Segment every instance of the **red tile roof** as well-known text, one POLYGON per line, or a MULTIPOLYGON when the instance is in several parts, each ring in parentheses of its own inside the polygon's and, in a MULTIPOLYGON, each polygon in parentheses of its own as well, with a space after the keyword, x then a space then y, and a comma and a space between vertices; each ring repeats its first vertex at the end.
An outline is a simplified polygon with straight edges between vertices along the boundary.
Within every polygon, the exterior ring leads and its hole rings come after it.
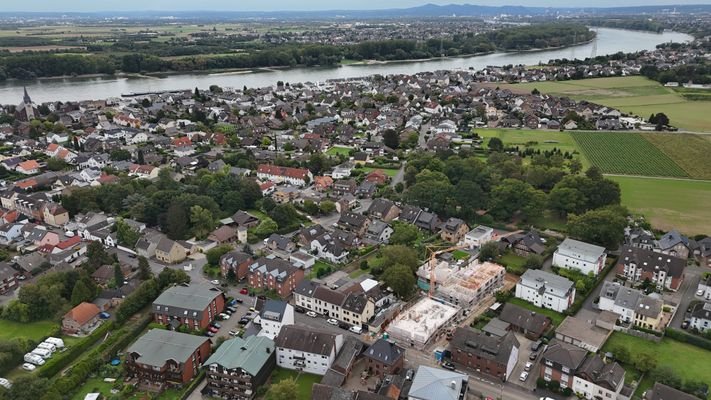
POLYGON ((297 179, 303 179, 307 177, 309 172, 307 169, 303 169, 286 167, 282 167, 274 165, 262 164, 258 166, 258 173, 276 176, 283 176, 292 178, 297 179))
POLYGON ((83 302, 75 307, 67 313, 64 317, 65 319, 69 318, 75 321, 80 325, 84 325, 100 313, 100 309, 96 305, 91 303, 83 302))

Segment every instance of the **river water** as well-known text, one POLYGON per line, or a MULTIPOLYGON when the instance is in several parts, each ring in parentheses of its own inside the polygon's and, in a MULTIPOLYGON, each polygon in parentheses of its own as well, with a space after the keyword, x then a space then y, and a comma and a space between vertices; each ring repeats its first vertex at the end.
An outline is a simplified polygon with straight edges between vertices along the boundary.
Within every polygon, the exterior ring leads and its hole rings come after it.
POLYGON ((35 102, 60 101, 73 101, 117 97, 124 93, 202 88, 207 88, 212 84, 227 87, 262 87, 274 84, 278 81, 291 82, 316 82, 331 79, 360 77, 375 74, 412 74, 426 71, 481 68, 491 65, 525 64, 532 65, 558 58, 583 59, 592 55, 604 55, 619 52, 631 52, 654 49, 656 45, 667 42, 682 42, 692 40, 691 36, 675 32, 656 33, 599 28, 597 37, 593 42, 569 48, 520 53, 496 53, 488 55, 439 59, 424 61, 361 65, 351 65, 323 68, 294 68, 247 73, 243 72, 213 74, 209 73, 192 73, 167 75, 162 77, 137 77, 65 78, 7 82, 0 84, 0 104, 15 104, 21 102, 24 85, 35 102))

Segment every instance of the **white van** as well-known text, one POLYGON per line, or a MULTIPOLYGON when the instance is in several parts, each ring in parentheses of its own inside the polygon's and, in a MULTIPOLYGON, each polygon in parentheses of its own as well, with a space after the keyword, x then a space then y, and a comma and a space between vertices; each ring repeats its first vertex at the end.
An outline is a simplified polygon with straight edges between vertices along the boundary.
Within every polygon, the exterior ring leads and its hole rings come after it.
POLYGON ((53 344, 58 348, 60 349, 65 347, 65 345, 62 339, 53 337, 48 337, 44 342, 53 344))
POLYGON ((50 350, 51 352, 55 352, 56 351, 56 347, 54 344, 46 342, 42 342, 37 345, 37 348, 40 348, 50 350))
POLYGON ((50 350, 41 348, 36 348, 30 353, 35 354, 43 358, 43 359, 47 359, 51 357, 52 356, 52 352, 50 350))
POLYGON ((350 327, 349 330, 350 331, 357 334, 361 334, 362 332, 362 327, 357 325, 350 327))
POLYGON ((31 353, 28 353, 24 355, 24 361, 39 366, 44 365, 45 362, 43 358, 35 354, 31 353))

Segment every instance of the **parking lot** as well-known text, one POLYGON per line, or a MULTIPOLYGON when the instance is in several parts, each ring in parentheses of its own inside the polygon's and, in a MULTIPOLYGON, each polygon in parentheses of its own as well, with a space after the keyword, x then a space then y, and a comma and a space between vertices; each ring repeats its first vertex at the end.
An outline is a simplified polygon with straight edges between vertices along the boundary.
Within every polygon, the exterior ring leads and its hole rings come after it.
POLYGON ((518 362, 514 368, 512 373, 508 381, 519 386, 525 387, 526 389, 531 390, 536 387, 536 380, 539 375, 540 364, 538 362, 540 359, 544 345, 541 346, 536 352, 538 356, 534 361, 530 360, 529 357, 532 353, 531 346, 534 342, 528 339, 524 335, 516 333, 516 337, 520 344, 518 362), (524 382, 520 380, 521 373, 524 372, 525 364, 530 361, 534 365, 529 372, 528 370, 529 376, 524 382))

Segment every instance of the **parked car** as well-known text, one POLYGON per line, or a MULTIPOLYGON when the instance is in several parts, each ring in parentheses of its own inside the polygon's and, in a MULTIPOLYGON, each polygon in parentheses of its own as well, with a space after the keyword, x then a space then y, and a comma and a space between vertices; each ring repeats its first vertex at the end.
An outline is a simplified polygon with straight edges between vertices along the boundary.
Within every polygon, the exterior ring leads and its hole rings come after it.
POLYGON ((355 325, 351 327, 350 326, 349 331, 350 331, 357 334, 361 334, 362 332, 362 327, 357 325, 355 325))
POLYGON ((522 372, 519 378, 520 381, 526 381, 529 375, 529 373, 525 371, 523 372, 522 372))
POLYGON ((309 311, 305 313, 307 314, 306 315, 310 317, 315 318, 319 315, 313 311, 309 311))
POLYGON ((205 335, 209 337, 214 337, 215 335, 215 333, 209 330, 205 332, 205 335))
POLYGON ((228 315, 232 315, 233 313, 234 312, 229 309, 227 308, 223 310, 223 314, 224 313, 228 315))
POLYGON ((220 281, 218 280, 211 280, 210 283, 214 285, 219 285, 220 283, 220 281))
POLYGON ((531 351, 535 351, 534 352, 538 351, 541 345, 542 345, 542 341, 540 340, 537 341, 532 343, 530 347, 531 351))
POLYGON ((338 324, 339 328, 346 330, 348 330, 352 327, 347 323, 343 322, 339 322, 338 324))
POLYGON ((255 307, 249 307, 249 311, 251 312, 255 312, 256 311, 255 307))
POLYGON ((299 306, 295 307, 294 310, 298 313, 305 313, 306 311, 305 309, 299 306))
POLYGON ((99 315, 100 319, 108 319, 112 316, 109 313, 105 312, 101 312, 99 315))
POLYGON ((243 295, 248 295, 248 290, 247 288, 243 288, 241 289, 240 289, 239 293, 243 295))
POLYGON ((407 381, 411 381, 412 380, 414 376, 414 372, 416 372, 412 369, 408 369, 405 377, 407 381))
POLYGON ((533 361, 537 359, 538 355, 538 353, 536 352, 532 352, 529 357, 529 360, 533 361))
POLYGON ((533 365, 533 363, 529 361, 528 363, 527 361, 524 367, 524 371, 530 371, 532 369, 533 365))
POLYGON ((233 330, 231 330, 228 332, 229 336, 237 336, 238 332, 233 330))
POLYGON ((232 306, 229 306, 225 308, 233 313, 234 313, 238 310, 236 308, 232 306))
POLYGON ((216 333, 219 331, 219 328, 213 326, 209 326, 207 329, 211 332, 216 333))
POLYGON ((683 329, 687 329, 689 327, 690 323, 688 320, 686 320, 682 322, 681 327, 683 329))
POLYGON ((237 303, 237 299, 233 299, 235 298, 231 299, 228 303, 227 301, 227 306, 233 306, 237 303))
POLYGON ((239 298, 235 298, 237 299, 234 299, 235 302, 240 304, 243 303, 243 300, 239 298))
POLYGON ((441 365, 443 367, 441 368, 447 369, 453 371, 457 368, 455 366, 452 362, 448 361, 443 361, 441 365))
POLYGON ((219 319, 224 320, 228 320, 230 319, 230 315, 225 313, 221 313, 218 315, 219 319))
POLYGON ((698 290, 697 289, 696 296, 703 296, 705 291, 702 289, 698 290))
POLYGON ((335 319, 331 318, 327 320, 327 324, 328 323, 332 325, 337 326, 339 324, 337 320, 335 319))
POLYGON ((34 371, 36 368, 36 366, 32 364, 28 363, 24 363, 23 365, 22 363, 22 369, 28 371, 34 371))
POLYGON ((0 378, 0 386, 1 386, 9 390, 12 386, 12 383, 8 380, 4 378, 0 378))
POLYGON ((215 321, 216 322, 212 322, 210 325, 218 329, 222 328, 221 327, 221 324, 215 321))

